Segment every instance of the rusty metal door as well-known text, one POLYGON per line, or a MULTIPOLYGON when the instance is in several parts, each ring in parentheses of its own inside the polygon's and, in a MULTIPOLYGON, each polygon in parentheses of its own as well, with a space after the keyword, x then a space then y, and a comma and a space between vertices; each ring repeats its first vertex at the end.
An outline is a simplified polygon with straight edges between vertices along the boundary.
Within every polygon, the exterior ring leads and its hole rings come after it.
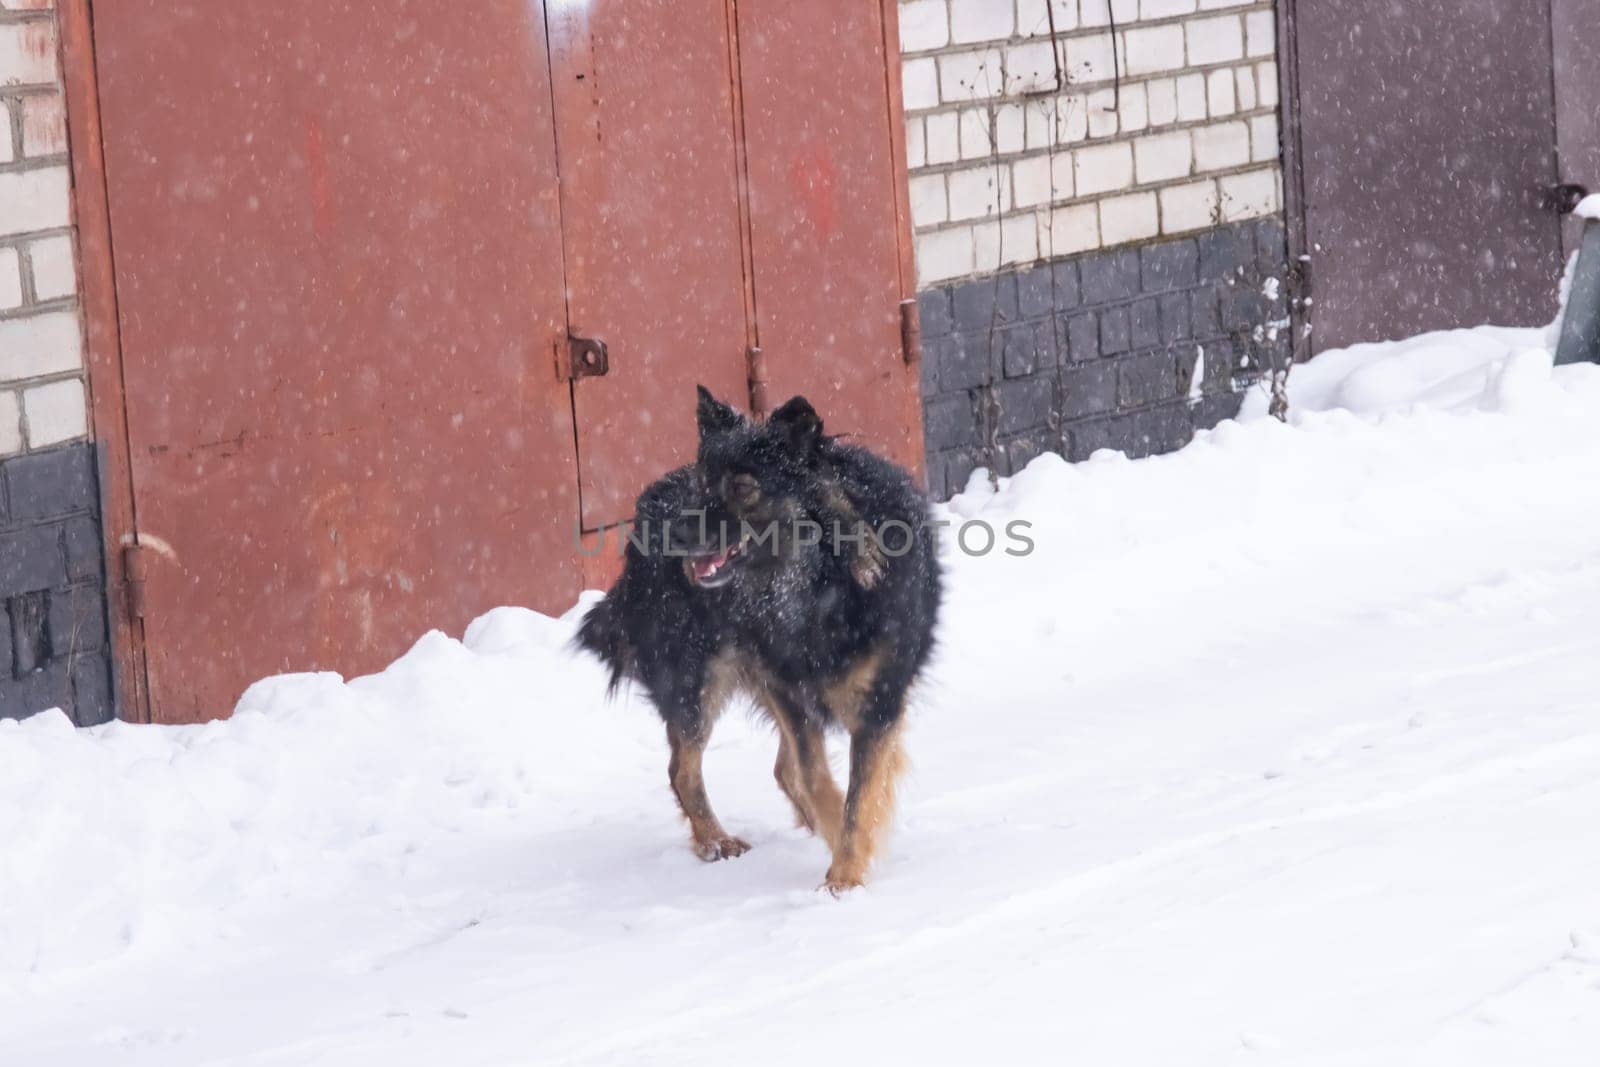
POLYGON ((136 614, 128 644, 159 722, 223 715, 250 680, 280 670, 379 668, 428 626, 456 627, 496 603, 564 608, 597 564, 577 551, 576 532, 625 519, 641 486, 693 452, 692 384, 742 403, 758 331, 767 342, 771 393, 808 392, 830 424, 916 467, 920 442, 915 370, 904 361, 898 303, 912 291, 893 4, 799 6, 735 0, 485 0, 468 19, 446 19, 422 0, 378 0, 352 15, 306 0, 258 6, 128 0, 94 7, 93 27, 115 289, 119 341, 104 395, 120 399, 112 482, 133 501, 108 533, 137 548, 112 571, 127 573, 136 614), (605 359, 572 364, 575 340, 605 359))
MULTIPOLYGON (((1600 107, 1596 98, 1600 91, 1600 18, 1596 18, 1594 0, 1551 0, 1554 87, 1556 110, 1558 180, 1574 189, 1592 193, 1600 192, 1600 107)), ((1580 220, 1570 217, 1563 230, 1565 253, 1570 256, 1578 250, 1584 228, 1580 220)))
POLYGON ((606 374, 572 381, 583 527, 590 530, 628 518, 638 492, 665 469, 693 458, 696 435, 693 412, 696 383, 742 405, 746 392, 745 364, 749 335, 729 12, 726 0, 592 0, 579 4, 547 2, 561 185, 569 319, 573 334, 604 342, 610 363, 606 374))
POLYGON ((1341 4, 1308 2, 1295 4, 1305 221, 1317 349, 1487 322, 1515 325, 1544 324, 1554 314, 1561 255, 1560 217, 1545 202, 1556 179, 1549 12, 1545 4, 1509 4, 1501 0, 1350 0, 1341 4))
POLYGON ((744 126, 748 146, 749 204, 757 326, 767 392, 774 406, 795 393, 805 393, 823 415, 828 429, 874 448, 916 470, 922 466, 918 369, 908 362, 899 304, 915 289, 902 193, 905 184, 894 3, 794 3, 787 0, 739 0, 737 11, 744 126))
POLYGON ((443 17, 436 3, 378 0, 352 8, 311 0, 254 4, 121 0, 93 8, 136 527, 144 567, 143 616, 151 713, 160 722, 224 715, 248 681, 280 670, 326 668, 352 674, 381 667, 429 626, 458 628, 477 612, 505 602, 564 607, 579 584, 571 531, 577 509, 570 399, 551 366, 565 329, 559 211, 546 46, 539 7, 516 0, 481 0, 467 17, 443 17))

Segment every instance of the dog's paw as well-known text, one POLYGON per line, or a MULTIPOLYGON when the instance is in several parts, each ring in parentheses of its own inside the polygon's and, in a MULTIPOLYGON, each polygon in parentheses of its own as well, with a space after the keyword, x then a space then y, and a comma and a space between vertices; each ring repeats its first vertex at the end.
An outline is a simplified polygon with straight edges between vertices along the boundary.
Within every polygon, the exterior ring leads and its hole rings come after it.
POLYGON ((694 850, 697 856, 704 861, 709 862, 734 858, 747 852, 751 847, 748 843, 738 837, 726 836, 721 838, 695 843, 694 850))
POLYGON ((823 883, 819 888, 836 898, 853 889, 861 887, 864 883, 864 877, 860 872, 845 871, 836 866, 830 868, 826 875, 823 883))

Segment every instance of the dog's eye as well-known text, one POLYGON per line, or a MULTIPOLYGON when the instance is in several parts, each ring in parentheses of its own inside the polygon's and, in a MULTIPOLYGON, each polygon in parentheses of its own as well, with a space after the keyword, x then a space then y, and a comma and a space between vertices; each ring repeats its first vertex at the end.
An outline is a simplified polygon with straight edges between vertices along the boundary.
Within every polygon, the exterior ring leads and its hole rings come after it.
POLYGON ((747 474, 737 474, 732 477, 730 484, 730 495, 736 500, 745 504, 751 504, 759 500, 761 495, 759 483, 754 476, 747 474))

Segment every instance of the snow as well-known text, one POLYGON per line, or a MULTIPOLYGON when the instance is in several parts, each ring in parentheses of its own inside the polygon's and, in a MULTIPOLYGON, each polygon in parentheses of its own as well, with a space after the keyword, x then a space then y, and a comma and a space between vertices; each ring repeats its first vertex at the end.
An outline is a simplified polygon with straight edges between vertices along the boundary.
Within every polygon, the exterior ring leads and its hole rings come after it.
POLYGON ((1205 352, 1203 346, 1196 345, 1196 357, 1191 376, 1187 395, 1191 402, 1198 402, 1204 398, 1205 361, 1205 352))
POLYGON ((838 902, 814 890, 828 862, 821 844, 797 831, 771 779, 774 738, 742 715, 725 719, 707 760, 709 785, 723 822, 756 846, 742 859, 707 866, 691 855, 665 783, 665 744, 653 714, 633 696, 607 705, 600 670, 564 647, 583 605, 557 619, 502 607, 456 638, 431 632, 382 674, 346 682, 331 674, 272 677, 249 690, 231 721, 193 727, 110 726, 75 732, 55 713, 0 726, 0 1045, 15 1064, 675 1064, 844 1062, 1206 1064, 1589 1064, 1600 1043, 1600 539, 1600 368, 1551 366, 1541 333, 1482 328, 1327 354, 1292 373, 1289 425, 1248 412, 1175 454, 1133 462, 1108 452, 1076 466, 1047 455, 996 487, 980 476, 947 509, 952 521, 1032 522, 1033 555, 967 557, 948 539, 950 590, 938 655, 910 713, 908 780, 897 833, 872 884, 838 902))
MULTIPOLYGON (((1305 413, 1338 410, 1373 416, 1421 408, 1448 412, 1505 411, 1545 395, 1553 357, 1546 330, 1483 326, 1475 328, 1435 332, 1396 342, 1361 344, 1320 354, 1314 360, 1291 369, 1289 402, 1294 410, 1305 413)), ((1243 418, 1265 416, 1270 398, 1260 389, 1247 394, 1243 418)))

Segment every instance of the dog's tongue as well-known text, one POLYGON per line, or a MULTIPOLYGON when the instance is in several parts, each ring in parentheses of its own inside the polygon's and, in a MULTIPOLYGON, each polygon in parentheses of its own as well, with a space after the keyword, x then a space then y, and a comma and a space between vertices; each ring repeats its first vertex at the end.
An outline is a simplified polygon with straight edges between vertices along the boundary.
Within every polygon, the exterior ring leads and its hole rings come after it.
POLYGON ((691 564, 696 578, 700 580, 708 578, 725 564, 731 553, 731 547, 717 554, 692 560, 691 564))

